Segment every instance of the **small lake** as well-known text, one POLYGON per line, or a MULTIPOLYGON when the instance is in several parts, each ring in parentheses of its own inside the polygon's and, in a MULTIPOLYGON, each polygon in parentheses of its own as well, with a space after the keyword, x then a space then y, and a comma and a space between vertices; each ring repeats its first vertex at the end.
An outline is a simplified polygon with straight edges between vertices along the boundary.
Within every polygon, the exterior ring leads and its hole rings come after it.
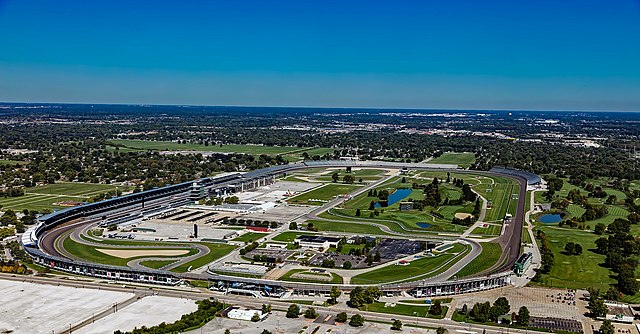
POLYGON ((546 224, 551 224, 560 222, 562 220, 562 216, 559 214, 545 214, 538 217, 538 221, 539 221, 546 224))
POLYGON ((424 229, 431 227, 432 225, 428 223, 422 222, 418 223, 416 223, 417 226, 421 228, 426 228, 424 229))
MULTIPOLYGON (((406 188, 402 188, 404 189, 396 189, 393 193, 388 196, 388 206, 390 206, 402 200, 407 197, 412 193, 412 189, 406 188)), ((378 203, 377 204, 376 202, 375 207, 376 207, 378 208, 382 206, 378 203)))

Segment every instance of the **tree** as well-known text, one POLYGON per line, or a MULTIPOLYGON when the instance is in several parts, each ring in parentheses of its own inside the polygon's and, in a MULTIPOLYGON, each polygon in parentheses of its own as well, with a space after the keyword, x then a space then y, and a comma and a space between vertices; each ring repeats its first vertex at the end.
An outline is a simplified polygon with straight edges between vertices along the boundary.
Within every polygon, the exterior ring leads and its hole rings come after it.
POLYGON ((501 315, 509 313, 510 309, 510 306, 508 300, 504 297, 499 297, 494 303, 494 307, 498 308, 501 313, 499 314, 501 315))
POLYGON ((289 229, 292 230, 297 230, 298 228, 297 223, 295 222, 291 222, 289 225, 289 229))
POLYGON ((606 230, 606 226, 602 223, 598 223, 595 225, 594 232, 595 234, 602 235, 606 230))
POLYGON ((613 334, 615 333, 615 329, 611 321, 611 320, 606 319, 608 320, 604 320, 599 330, 599 333, 602 334, 613 334))
POLYGON ((261 310, 263 314, 270 313, 271 313, 272 309, 271 305, 269 304, 263 304, 261 310))
POLYGON ((225 334, 231 334, 230 330, 228 329, 226 329, 224 333, 225 334))
POLYGON ((334 183, 337 182, 338 182, 339 178, 339 174, 337 172, 332 174, 332 179, 334 183))
POLYGON ((356 314, 351 317, 349 324, 349 325, 355 327, 360 327, 364 325, 364 317, 358 314, 356 314))
POLYGON ((331 289, 330 294, 330 304, 334 304, 333 305, 337 304, 337 300, 341 295, 342 294, 340 290, 337 286, 333 286, 331 289))
POLYGON ((401 321, 397 319, 395 319, 392 324, 391 329, 394 330, 401 331, 403 325, 401 321))
POLYGON ((272 332, 266 329, 262 329, 264 330, 260 333, 263 334, 272 334, 272 332))
POLYGON ((572 255, 574 253, 574 249, 575 245, 573 242, 568 242, 565 246, 564 248, 566 253, 570 255, 572 255))
POLYGON ((342 266, 344 270, 345 269, 351 269, 352 267, 352 263, 349 261, 345 261, 342 266))
POLYGON ((369 205, 369 209, 368 207, 369 210, 374 210, 375 208, 375 201, 371 201, 369 205))
POLYGON ((315 309, 316 308, 310 307, 304 312, 304 317, 310 319, 314 319, 318 317, 318 314, 315 309))
POLYGON ((530 315, 528 308, 524 306, 521 306, 519 310, 517 318, 517 324, 520 326, 527 326, 529 325, 530 315))
POLYGON ((365 305, 363 293, 364 295, 364 290, 361 286, 356 286, 351 292, 349 296, 350 296, 349 302, 348 302, 350 307, 358 308, 363 305, 365 305))
POLYGON ((355 181, 355 177, 352 175, 348 174, 343 177, 343 182, 349 184, 353 184, 355 181))
POLYGON ((291 304, 288 309, 286 313, 286 317, 289 318, 298 318, 300 313, 300 310, 298 305, 296 304, 291 304))
POLYGON ((474 216, 478 216, 480 214, 481 210, 481 203, 479 198, 477 199, 476 199, 472 213, 474 216))
POLYGON ((336 322, 345 323, 347 321, 348 317, 346 312, 341 312, 336 315, 336 322))
POLYGON ((608 309, 603 300, 592 294, 589 301, 589 305, 590 313, 593 318, 603 317, 606 316, 608 309))
POLYGON ((490 317, 491 313, 491 306, 490 302, 486 302, 484 303, 479 303, 475 304, 472 310, 472 315, 475 320, 479 322, 484 323, 488 321, 490 317))
POLYGON ((637 294, 640 289, 640 285, 636 279, 633 271, 624 269, 620 271, 618 275, 618 287, 621 292, 628 295, 633 295, 637 294))
POLYGON ((255 313, 254 314, 251 319, 252 322, 258 322, 260 321, 260 317, 257 312, 255 313))
POLYGON ((437 299, 433 302, 433 303, 429 309, 429 314, 436 315, 440 315, 442 314, 442 310, 441 301, 437 299))
POLYGON ((358 209, 356 209, 355 215, 356 217, 360 217, 361 215, 361 211, 358 207, 358 209))
POLYGON ((444 334, 448 331, 443 327, 438 327, 436 330, 436 334, 444 334))
POLYGON ((578 255, 582 254, 583 250, 582 246, 581 245, 576 243, 574 247, 574 253, 572 254, 577 255, 578 255))

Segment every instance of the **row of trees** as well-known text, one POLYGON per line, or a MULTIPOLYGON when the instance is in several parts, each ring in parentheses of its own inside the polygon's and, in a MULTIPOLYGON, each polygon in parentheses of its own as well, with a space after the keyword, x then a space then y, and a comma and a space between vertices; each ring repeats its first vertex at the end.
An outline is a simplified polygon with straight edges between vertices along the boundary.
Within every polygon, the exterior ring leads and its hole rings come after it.
POLYGON ((601 237, 595 241, 597 253, 606 255, 604 265, 611 269, 615 273, 618 282, 617 286, 620 292, 629 295, 634 295, 640 290, 640 286, 638 282, 635 278, 635 270, 638 265, 638 261, 636 257, 640 252, 640 242, 632 235, 630 230, 631 222, 628 220, 618 218, 607 227, 608 237, 601 237))
POLYGON ((155 326, 149 327, 144 326, 140 328, 136 328, 129 332, 124 333, 118 330, 113 333, 116 334, 156 334, 177 333, 184 332, 189 329, 197 328, 205 324, 215 317, 215 315, 224 309, 225 305, 221 302, 204 299, 206 300, 197 301, 198 309, 191 313, 183 315, 180 320, 170 324, 166 324, 165 322, 155 326))
POLYGON ((536 233, 536 237, 538 240, 538 245, 540 250, 541 256, 541 266, 539 270, 537 270, 536 274, 532 280, 536 282, 542 282, 542 274, 548 274, 552 268, 554 264, 555 260, 554 255, 550 247, 545 232, 537 229, 536 233))
MULTIPOLYGON (((490 302, 480 303, 475 303, 470 311, 465 303, 459 313, 465 316, 471 317, 475 321, 483 323, 490 322, 498 322, 500 318, 510 312, 510 306, 508 300, 504 297, 500 297, 494 301, 493 306, 490 302)), ((512 312, 510 322, 514 322, 519 326, 528 326, 530 318, 529 310, 525 306, 521 306, 517 314, 512 312)))

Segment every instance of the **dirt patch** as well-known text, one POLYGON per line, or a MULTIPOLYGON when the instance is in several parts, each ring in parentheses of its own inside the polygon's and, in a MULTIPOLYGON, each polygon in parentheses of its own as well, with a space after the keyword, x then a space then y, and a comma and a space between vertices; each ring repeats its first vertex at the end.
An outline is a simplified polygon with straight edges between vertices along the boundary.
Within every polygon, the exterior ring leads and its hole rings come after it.
POLYGON ((105 254, 116 257, 121 258, 129 258, 147 256, 151 257, 154 256, 178 256, 187 254, 190 250, 178 249, 160 249, 156 250, 152 249, 95 249, 98 251, 105 254))
POLYGON ((455 218, 462 219, 464 219, 473 215, 470 214, 468 213, 455 213, 455 218))

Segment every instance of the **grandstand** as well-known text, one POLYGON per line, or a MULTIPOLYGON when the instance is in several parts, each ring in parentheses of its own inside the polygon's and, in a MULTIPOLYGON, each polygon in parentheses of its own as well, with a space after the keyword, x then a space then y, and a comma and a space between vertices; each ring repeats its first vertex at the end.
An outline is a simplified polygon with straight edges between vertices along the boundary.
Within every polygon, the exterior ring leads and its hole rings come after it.
POLYGON ((525 171, 509 168, 496 166, 492 168, 489 172, 493 173, 509 175, 520 177, 526 180, 528 185, 538 185, 543 181, 539 175, 525 171))
MULTIPOLYGON (((331 288, 327 285, 293 282, 276 282, 269 280, 237 277, 220 275, 213 272, 204 275, 184 274, 177 274, 164 270, 150 270, 117 266, 110 266, 74 260, 57 255, 52 245, 39 245, 38 239, 65 225, 63 228, 76 228, 103 221, 110 222, 118 221, 122 219, 150 215, 161 215, 165 218, 173 217, 201 219, 206 216, 184 216, 188 213, 178 208, 194 201, 194 182, 198 188, 196 194, 215 196, 231 194, 235 192, 255 189, 275 182, 276 178, 291 171, 313 167, 367 167, 372 168, 457 170, 457 166, 416 163, 383 162, 377 161, 313 161, 270 167, 246 173, 235 173, 206 178, 131 194, 98 202, 65 209, 38 218, 38 224, 24 233, 22 243, 26 251, 36 263, 54 269, 71 273, 118 280, 163 284, 175 284, 183 278, 208 279, 224 286, 242 283, 247 291, 255 287, 264 293, 280 295, 285 287, 297 291, 323 291, 331 288), (267 292, 271 289, 278 292, 267 292)), ((388 291, 414 290, 416 295, 438 295, 453 294, 490 289, 509 284, 512 273, 508 265, 504 271, 502 267, 491 275, 461 280, 440 282, 434 281, 416 281, 380 285, 381 290, 388 291)), ((527 173, 526 177, 514 170, 502 169, 491 172, 515 176, 534 181, 533 174, 527 173)), ((519 239, 514 243, 518 248, 513 251, 519 254, 519 239)), ((354 286, 343 285, 346 290, 354 286)))

